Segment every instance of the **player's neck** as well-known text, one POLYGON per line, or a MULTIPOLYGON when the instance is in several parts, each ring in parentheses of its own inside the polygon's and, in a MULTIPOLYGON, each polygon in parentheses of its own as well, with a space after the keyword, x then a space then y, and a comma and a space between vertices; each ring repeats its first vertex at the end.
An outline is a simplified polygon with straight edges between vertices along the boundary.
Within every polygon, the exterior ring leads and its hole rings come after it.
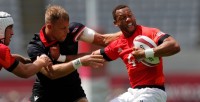
POLYGON ((127 38, 131 37, 134 33, 134 32, 135 31, 131 32, 122 31, 124 36, 127 38))

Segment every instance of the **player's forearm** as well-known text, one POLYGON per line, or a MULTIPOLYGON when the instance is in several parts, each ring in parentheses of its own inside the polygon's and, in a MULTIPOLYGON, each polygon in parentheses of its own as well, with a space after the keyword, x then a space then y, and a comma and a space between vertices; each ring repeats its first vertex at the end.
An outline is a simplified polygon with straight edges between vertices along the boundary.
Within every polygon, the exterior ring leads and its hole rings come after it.
POLYGON ((36 64, 32 63, 28 64, 24 64, 20 62, 16 68, 14 69, 12 73, 13 73, 18 76, 22 78, 28 78, 39 72, 40 70, 43 66, 41 65, 36 64))
POLYGON ((70 74, 71 73, 76 70, 73 66, 72 63, 73 62, 67 62, 69 63, 64 63, 53 65, 51 70, 48 72, 47 70, 41 69, 43 70, 39 71, 49 78, 53 80, 56 79, 63 77, 70 74))
POLYGON ((107 45, 108 43, 104 40, 105 38, 106 37, 100 34, 96 33, 94 36, 94 39, 92 43, 96 45, 103 46, 103 47, 107 45))
POLYGON ((52 67, 47 70, 43 68, 40 72, 44 74, 46 76, 51 79, 55 79, 63 77, 70 74, 71 73, 76 70, 73 66, 71 61, 86 55, 89 53, 80 53, 76 55, 63 55, 61 56, 66 56, 65 62, 63 62, 59 64, 52 65, 52 67))
POLYGON ((59 64, 53 65, 50 72, 52 73, 47 76, 51 79, 55 79, 60 78, 64 76, 68 75, 82 66, 88 66, 96 68, 101 67, 102 67, 104 62, 105 62, 103 58, 103 56, 99 55, 95 55, 89 54, 91 55, 86 55, 80 58, 78 58, 69 62, 59 64))
POLYGON ((16 58, 16 59, 24 64, 29 63, 31 63, 31 60, 22 56, 18 54, 12 54, 12 56, 16 58))
POLYGON ((121 32, 117 32, 115 33, 105 34, 101 36, 104 36, 104 42, 106 46, 110 43, 118 38, 120 38, 118 37, 122 35, 122 33, 121 32))
POLYGON ((115 32, 117 33, 104 34, 100 34, 96 33, 94 39, 93 43, 97 45, 103 46, 104 47, 108 45, 109 43, 117 39, 121 34, 121 32, 115 32))
POLYGON ((66 62, 68 62, 81 57, 89 54, 90 53, 80 53, 76 55, 66 55, 66 62))

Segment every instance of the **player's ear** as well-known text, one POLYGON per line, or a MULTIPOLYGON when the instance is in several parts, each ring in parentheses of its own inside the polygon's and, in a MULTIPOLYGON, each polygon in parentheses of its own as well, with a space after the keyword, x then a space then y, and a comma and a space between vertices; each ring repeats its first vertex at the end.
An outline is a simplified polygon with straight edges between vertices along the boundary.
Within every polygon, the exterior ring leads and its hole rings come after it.
POLYGON ((49 29, 53 28, 52 27, 52 25, 50 24, 46 24, 46 27, 49 29))

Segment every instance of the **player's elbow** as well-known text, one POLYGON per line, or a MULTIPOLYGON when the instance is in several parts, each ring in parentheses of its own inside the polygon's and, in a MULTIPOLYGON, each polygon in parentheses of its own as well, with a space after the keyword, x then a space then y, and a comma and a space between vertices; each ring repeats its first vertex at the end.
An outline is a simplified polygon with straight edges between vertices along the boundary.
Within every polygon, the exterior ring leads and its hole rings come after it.
POLYGON ((175 43, 171 46, 173 46, 171 49, 172 54, 175 54, 180 52, 181 50, 180 45, 177 43, 175 43))
POLYGON ((180 45, 177 43, 175 43, 174 48, 176 53, 180 52, 181 50, 180 45))

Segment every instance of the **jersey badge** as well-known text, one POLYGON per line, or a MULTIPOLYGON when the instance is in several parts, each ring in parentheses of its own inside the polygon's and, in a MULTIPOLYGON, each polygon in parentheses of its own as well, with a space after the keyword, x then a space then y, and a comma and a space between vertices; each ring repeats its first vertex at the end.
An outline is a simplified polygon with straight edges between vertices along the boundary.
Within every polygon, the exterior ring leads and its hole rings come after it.
POLYGON ((38 96, 34 96, 34 101, 37 101, 39 97, 38 96))

